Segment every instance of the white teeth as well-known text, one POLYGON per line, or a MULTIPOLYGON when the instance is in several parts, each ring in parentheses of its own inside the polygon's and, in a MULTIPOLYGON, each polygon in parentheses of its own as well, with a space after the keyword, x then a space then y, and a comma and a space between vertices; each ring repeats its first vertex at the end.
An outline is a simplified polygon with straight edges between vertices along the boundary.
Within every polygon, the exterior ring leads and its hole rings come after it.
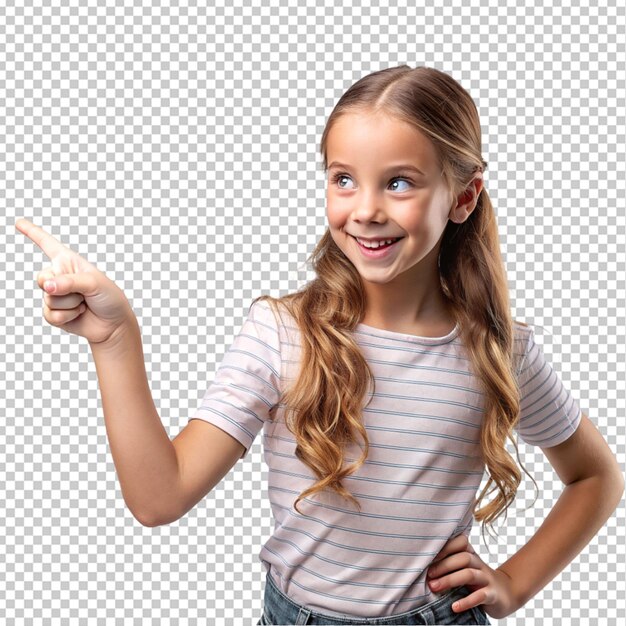
POLYGON ((367 242, 363 240, 357 238, 358 242, 365 247, 375 249, 383 245, 392 243, 397 240, 395 239, 391 239, 378 242, 367 242))

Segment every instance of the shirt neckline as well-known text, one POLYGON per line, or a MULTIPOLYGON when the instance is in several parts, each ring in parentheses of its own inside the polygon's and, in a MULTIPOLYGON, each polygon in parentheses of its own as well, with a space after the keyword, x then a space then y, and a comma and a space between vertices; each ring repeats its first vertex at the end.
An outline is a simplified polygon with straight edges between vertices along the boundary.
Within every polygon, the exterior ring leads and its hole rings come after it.
POLYGON ((460 327, 458 321, 452 330, 444 336, 434 337, 421 336, 382 329, 362 323, 357 323, 356 329, 364 330, 368 333, 388 338, 430 345, 436 345, 450 342, 459 335, 460 327))

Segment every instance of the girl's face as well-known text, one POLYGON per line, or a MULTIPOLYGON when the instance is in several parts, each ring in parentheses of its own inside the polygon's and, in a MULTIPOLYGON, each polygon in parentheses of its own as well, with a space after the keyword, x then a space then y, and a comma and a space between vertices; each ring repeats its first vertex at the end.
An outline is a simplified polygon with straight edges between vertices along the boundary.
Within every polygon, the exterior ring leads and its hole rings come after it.
MULTIPOLYGON (((436 247, 433 266, 437 267, 438 245, 454 205, 451 193, 444 184, 434 145, 423 133, 406 123, 385 115, 359 112, 342 115, 333 126, 327 139, 328 178, 327 195, 327 218, 333 240, 357 269, 364 280, 376 283, 388 283, 398 276, 413 269, 419 273, 419 263, 436 247), (379 257, 368 256, 357 243, 356 238, 379 239, 402 238, 379 257)), ((419 279, 418 274, 404 277, 419 279)))

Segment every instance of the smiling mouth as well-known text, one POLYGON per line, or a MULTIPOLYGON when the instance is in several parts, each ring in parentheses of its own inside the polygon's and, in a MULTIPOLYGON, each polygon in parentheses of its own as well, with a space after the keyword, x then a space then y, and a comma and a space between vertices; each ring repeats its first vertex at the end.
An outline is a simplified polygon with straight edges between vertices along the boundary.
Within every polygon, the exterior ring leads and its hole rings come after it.
POLYGON ((392 245, 396 243, 405 237, 400 237, 390 238, 378 240, 379 241, 387 241, 391 240, 391 243, 387 243, 381 244, 379 243, 378 247, 371 247, 363 246, 358 241, 357 237, 350 235, 360 246, 369 250, 374 250, 383 249, 392 245))

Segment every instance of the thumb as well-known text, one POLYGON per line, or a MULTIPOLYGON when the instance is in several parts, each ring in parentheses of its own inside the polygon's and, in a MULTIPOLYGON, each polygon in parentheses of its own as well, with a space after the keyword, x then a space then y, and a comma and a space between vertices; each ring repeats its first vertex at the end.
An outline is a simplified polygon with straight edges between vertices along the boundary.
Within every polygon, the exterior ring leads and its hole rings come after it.
POLYGON ((87 297, 91 295, 95 295, 98 291, 97 279, 93 273, 84 272, 72 274, 64 274, 56 276, 46 276, 44 283, 44 289, 47 293, 60 296, 72 293, 79 293, 87 297))
POLYGON ((45 269, 38 273, 36 277, 38 286, 42 289, 44 289, 44 283, 48 280, 54 280, 56 275, 53 269, 50 267, 45 269))

